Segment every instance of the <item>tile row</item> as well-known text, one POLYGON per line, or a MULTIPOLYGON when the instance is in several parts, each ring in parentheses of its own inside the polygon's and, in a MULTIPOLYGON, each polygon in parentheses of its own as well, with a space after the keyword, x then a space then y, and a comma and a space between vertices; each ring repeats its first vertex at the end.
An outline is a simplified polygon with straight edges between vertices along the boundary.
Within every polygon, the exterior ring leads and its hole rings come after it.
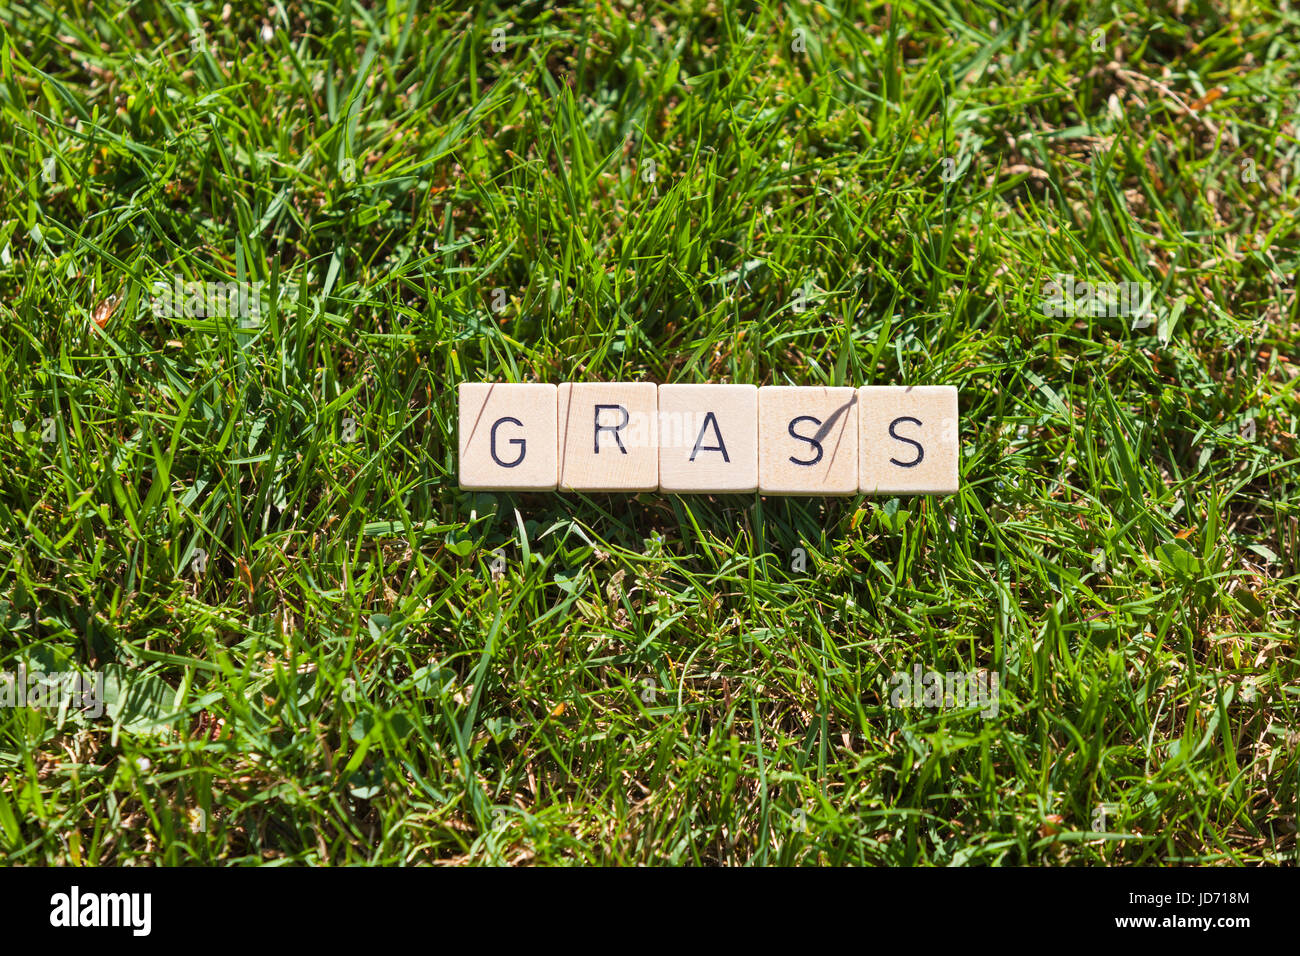
POLYGON ((463 490, 502 491, 666 492, 707 494, 750 493, 814 496, 903 493, 946 494, 958 491, 959 442, 957 389, 951 386, 810 387, 586 382, 555 385, 463 383, 459 386, 459 484, 463 490))

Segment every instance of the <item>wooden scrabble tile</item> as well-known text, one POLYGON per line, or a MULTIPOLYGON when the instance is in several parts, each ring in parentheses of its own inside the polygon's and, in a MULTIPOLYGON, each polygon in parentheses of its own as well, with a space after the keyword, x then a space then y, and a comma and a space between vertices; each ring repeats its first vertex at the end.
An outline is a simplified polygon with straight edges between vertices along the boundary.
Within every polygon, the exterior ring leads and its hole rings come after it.
POLYGON ((558 424, 559 490, 625 492, 654 491, 658 483, 657 386, 650 382, 626 383, 561 383, 558 393, 558 424))
POLYGON ((481 382, 461 382, 459 391, 460 407, 460 487, 469 492, 555 492, 555 385, 504 385, 481 382))
POLYGON ((762 494, 824 496, 857 494, 858 414, 856 390, 850 387, 804 387, 766 386, 759 389, 759 489, 762 494))
POLYGON ((904 493, 925 494, 945 494, 958 492, 959 473, 958 392, 954 386, 866 386, 859 390, 860 443, 859 488, 866 494, 904 493))
POLYGON ((557 486, 557 387, 549 384, 511 384, 461 383, 458 390, 459 410, 459 485, 465 490, 551 491, 557 486))
POLYGON ((658 386, 659 431, 659 490, 671 493, 719 494, 724 493, 752 493, 758 489, 758 388, 745 384, 713 385, 682 384, 658 386))

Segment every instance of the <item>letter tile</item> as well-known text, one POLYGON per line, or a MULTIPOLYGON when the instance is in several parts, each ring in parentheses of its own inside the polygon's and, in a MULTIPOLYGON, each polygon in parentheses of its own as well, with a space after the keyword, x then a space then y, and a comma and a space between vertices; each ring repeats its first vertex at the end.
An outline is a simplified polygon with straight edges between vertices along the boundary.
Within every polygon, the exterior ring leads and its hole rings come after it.
POLYGON ((866 386, 859 389, 861 433, 860 438, 859 488, 865 494, 951 494, 959 490, 959 461, 958 392, 954 386, 866 386))
POLYGON ((719 494, 724 493, 754 493, 758 487, 758 390, 756 386, 745 384, 708 385, 704 384, 659 385, 659 490, 669 493, 719 494))
POLYGON ((560 491, 627 492, 654 491, 658 485, 657 387, 652 382, 620 383, 561 383, 558 392, 558 425, 559 487, 560 491))
POLYGON ((557 387, 550 384, 499 384, 466 382, 459 385, 459 483, 462 490, 511 491, 553 491, 557 485, 557 387))
POLYGON ((858 442, 857 390, 850 387, 809 387, 765 386, 759 389, 759 490, 764 495, 797 495, 820 496, 857 494, 858 442))

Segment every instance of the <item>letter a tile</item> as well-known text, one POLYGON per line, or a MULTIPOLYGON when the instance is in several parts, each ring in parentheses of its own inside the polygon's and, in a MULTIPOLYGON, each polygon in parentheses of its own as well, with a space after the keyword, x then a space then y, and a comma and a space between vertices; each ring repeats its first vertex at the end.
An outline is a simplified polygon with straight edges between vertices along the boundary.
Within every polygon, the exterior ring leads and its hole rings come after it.
POLYGON ((799 495, 818 496, 851 495, 857 493, 858 443, 858 422, 857 391, 850 387, 804 387, 766 386, 759 389, 759 490, 764 495, 799 495))
POLYGON ((865 494, 946 494, 958 492, 959 486, 958 392, 954 386, 866 386, 859 389, 861 430, 860 489, 865 494))
POLYGON ((561 383, 558 393, 558 418, 559 490, 564 491, 611 492, 656 491, 658 481, 657 386, 650 382, 633 383, 561 383))
POLYGON ((554 491, 557 483, 557 387, 549 384, 511 384, 461 383, 458 390, 459 412, 459 483, 462 490, 511 491, 554 491))
POLYGON ((706 385, 682 384, 659 386, 659 490, 668 493, 721 494, 726 493, 752 493, 758 489, 757 387, 749 384, 706 385))

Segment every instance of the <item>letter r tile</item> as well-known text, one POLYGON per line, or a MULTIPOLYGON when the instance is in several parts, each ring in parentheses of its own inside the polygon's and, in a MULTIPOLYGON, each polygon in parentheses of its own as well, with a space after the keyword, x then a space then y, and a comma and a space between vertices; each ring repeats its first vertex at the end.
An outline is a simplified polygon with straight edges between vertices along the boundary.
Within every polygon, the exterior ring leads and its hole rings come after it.
POLYGON ((461 383, 458 390, 459 412, 459 485, 464 490, 497 491, 554 491, 557 483, 557 387, 549 384, 513 384, 461 383))
POLYGON ((659 490, 668 493, 706 494, 753 493, 758 489, 757 387, 749 384, 678 384, 660 386, 658 394, 659 422, 659 490))
POLYGON ((866 386, 859 389, 861 430, 860 491, 867 494, 949 494, 959 491, 959 452, 958 391, 952 386, 866 386))
POLYGON ((658 486, 657 385, 651 382, 621 383, 562 383, 558 390, 558 427, 559 487, 560 491, 627 492, 654 491, 658 486))
POLYGON ((852 387, 804 387, 766 386, 759 389, 759 491, 765 495, 792 495, 827 496, 856 494, 858 487, 858 392, 852 387))

